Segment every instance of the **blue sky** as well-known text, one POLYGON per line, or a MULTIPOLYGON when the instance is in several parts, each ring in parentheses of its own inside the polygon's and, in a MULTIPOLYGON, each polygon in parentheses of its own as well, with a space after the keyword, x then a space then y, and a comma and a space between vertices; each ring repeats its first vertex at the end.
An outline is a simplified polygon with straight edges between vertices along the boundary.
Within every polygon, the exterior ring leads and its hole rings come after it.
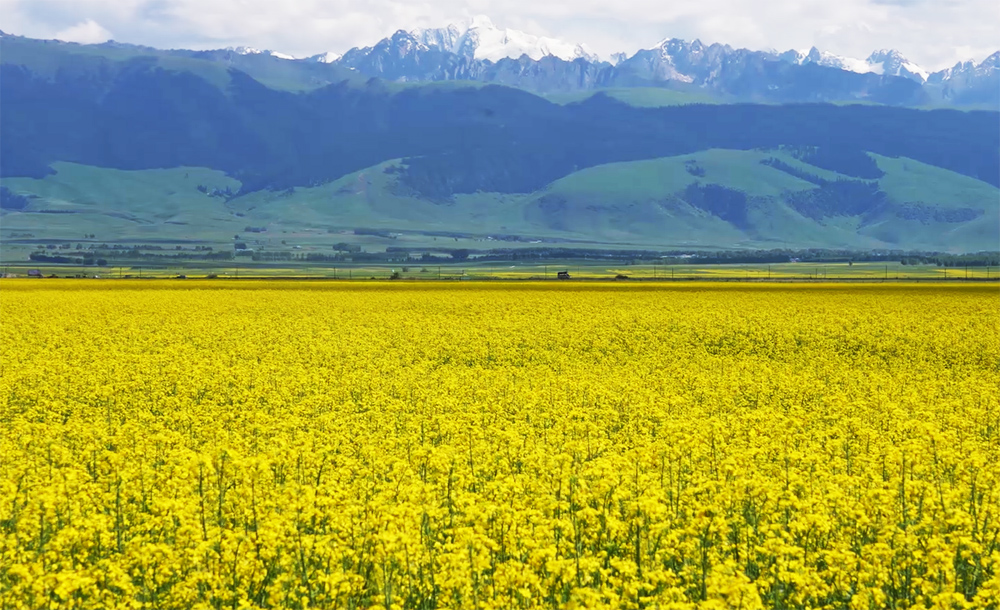
POLYGON ((877 48, 895 48, 916 63, 935 71, 962 60, 980 60, 1000 48, 1000 4, 993 0, 781 0, 742 2, 735 0, 698 0, 694 2, 665 2, 661 0, 587 0, 536 2, 527 1, 459 0, 0 0, 0 28, 12 34, 96 43, 108 39, 166 48, 211 48, 245 45, 303 56, 371 44, 398 29, 442 26, 474 14, 487 14, 499 26, 585 43, 600 54, 649 48, 667 36, 758 49, 807 49, 813 45, 838 54, 863 58, 877 48))

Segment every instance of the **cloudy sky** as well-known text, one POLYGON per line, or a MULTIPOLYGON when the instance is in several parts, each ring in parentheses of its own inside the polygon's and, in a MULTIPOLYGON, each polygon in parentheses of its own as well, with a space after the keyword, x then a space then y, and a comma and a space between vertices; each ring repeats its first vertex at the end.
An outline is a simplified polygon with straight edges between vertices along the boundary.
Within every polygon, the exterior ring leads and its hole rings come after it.
POLYGON ((164 48, 213 48, 242 45, 265 48, 301 56, 371 44, 398 29, 442 26, 475 14, 487 14, 499 26, 585 43, 601 54, 647 48, 666 37, 693 39, 755 49, 806 49, 813 46, 838 54, 864 58, 875 48, 896 48, 911 60, 934 71, 968 59, 980 60, 1000 48, 1000 4, 994 0, 705 0, 678 2, 658 0, 564 0, 550 2, 477 0, 0 0, 0 29, 17 35, 95 43, 109 39, 164 48))

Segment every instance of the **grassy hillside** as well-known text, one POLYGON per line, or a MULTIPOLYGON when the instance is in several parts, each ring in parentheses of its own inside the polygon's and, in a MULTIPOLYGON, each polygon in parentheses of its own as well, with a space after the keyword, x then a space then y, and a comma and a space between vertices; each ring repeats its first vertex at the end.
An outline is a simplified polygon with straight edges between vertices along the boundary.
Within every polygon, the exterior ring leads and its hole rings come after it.
POLYGON ((3 186, 30 199, 24 211, 5 211, 3 218, 4 236, 21 232, 57 239, 77 239, 86 234, 100 234, 103 240, 115 241, 115 237, 149 240, 211 239, 223 234, 238 232, 246 223, 227 207, 224 196, 209 196, 214 191, 238 191, 240 183, 220 172, 203 168, 182 168, 128 171, 87 166, 70 163, 57 163, 52 166, 56 172, 42 179, 4 178, 3 186))
MULTIPOLYGON (((570 231, 604 234, 617 237, 627 234, 642 235, 643 239, 681 245, 707 244, 725 248, 754 247, 778 247, 794 243, 806 247, 825 245, 836 247, 873 247, 869 240, 859 239, 851 227, 843 228, 834 224, 823 226, 809 221, 774 199, 786 192, 813 189, 814 184, 760 163, 776 154, 791 164, 805 165, 781 153, 756 151, 711 150, 700 153, 652 160, 610 164, 582 170, 555 182, 534 197, 527 207, 528 216, 539 222, 570 231), (745 220, 740 227, 687 201, 684 191, 691 186, 715 185, 743 193, 749 197, 745 220)), ((835 175, 818 168, 810 168, 826 176, 835 175)))
POLYGON ((876 180, 863 180, 808 164, 788 150, 739 151, 715 149, 689 155, 602 165, 578 171, 530 194, 472 193, 431 200, 417 195, 400 181, 404 165, 398 160, 379 164, 319 186, 273 191, 263 190, 235 196, 241 184, 219 172, 202 168, 125 171, 62 163, 54 164, 55 173, 42 179, 9 178, 2 185, 29 200, 23 211, 4 210, 2 239, 29 234, 35 239, 77 239, 95 233, 101 241, 197 240, 227 245, 248 226, 267 228, 267 236, 253 235, 263 246, 277 247, 290 240, 312 247, 352 239, 373 250, 401 244, 434 246, 443 235, 466 235, 458 248, 491 235, 520 236, 510 245, 560 242, 655 247, 763 248, 786 247, 887 248, 961 251, 996 250, 1000 245, 1000 190, 983 182, 904 158, 873 157, 884 175, 876 180), (878 195, 873 205, 852 208, 851 198, 829 201, 820 197, 830 184, 865 188, 878 195), (383 230, 383 235, 352 236, 358 228, 383 230), (803 202, 821 202, 828 207, 804 207, 803 202))
POLYGON ((879 180, 881 188, 897 200, 909 202, 920 202, 949 208, 984 205, 992 203, 995 210, 998 194, 998 189, 984 182, 907 158, 892 158, 872 154, 878 165, 887 175, 879 180))

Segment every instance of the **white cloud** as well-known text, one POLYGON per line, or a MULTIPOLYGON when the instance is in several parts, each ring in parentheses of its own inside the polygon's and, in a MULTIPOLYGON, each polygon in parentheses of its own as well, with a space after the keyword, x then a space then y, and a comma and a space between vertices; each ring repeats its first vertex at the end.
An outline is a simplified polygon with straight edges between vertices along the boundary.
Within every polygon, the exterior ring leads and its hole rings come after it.
POLYGON ((59 40, 89 44, 104 42, 112 38, 112 34, 93 19, 87 19, 55 33, 54 37, 59 40))
POLYGON ((585 43, 602 54, 648 48, 664 37, 692 38, 756 49, 820 48, 843 55, 864 57, 877 48, 895 48, 914 61, 934 70, 949 66, 960 60, 981 59, 997 49, 1000 38, 1000 15, 994 0, 774 0, 767 2, 720 0, 666 3, 661 0, 566 0, 540 3, 524 0, 295 0, 0 0, 0 20, 11 33, 52 38, 59 34, 98 38, 112 30, 118 40, 161 47, 209 48, 243 45, 274 50, 300 56, 372 44, 397 29, 440 26, 480 12, 489 15, 498 25, 585 43))

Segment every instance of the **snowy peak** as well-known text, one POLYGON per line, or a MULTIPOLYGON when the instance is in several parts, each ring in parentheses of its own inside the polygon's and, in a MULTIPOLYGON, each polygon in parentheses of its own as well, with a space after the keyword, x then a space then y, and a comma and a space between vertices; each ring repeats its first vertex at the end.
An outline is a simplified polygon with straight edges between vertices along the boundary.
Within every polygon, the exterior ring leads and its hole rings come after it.
POLYGON ((616 66, 628 59, 627 53, 621 52, 616 52, 611 55, 609 59, 610 63, 616 66))
POLYGON ((498 29, 487 15, 477 15, 467 19, 467 29, 481 28, 484 29, 498 29))
POLYGON ((327 64, 337 62, 343 55, 333 52, 327 52, 305 58, 307 61, 315 63, 323 63, 327 64))
POLYGON ((929 73, 916 64, 910 62, 897 51, 886 49, 875 51, 865 60, 837 55, 813 47, 808 51, 802 51, 790 50, 777 55, 780 60, 800 65, 813 64, 864 74, 869 73, 904 77, 922 83, 926 81, 929 73))
POLYGON ((972 61, 960 62, 951 68, 932 73, 907 59, 899 51, 892 49, 883 49, 875 51, 865 60, 844 57, 821 51, 814 47, 807 52, 790 50, 777 56, 781 60, 798 64, 814 63, 859 73, 873 73, 907 78, 919 83, 939 83, 953 79, 986 78, 1000 73, 1000 52, 996 52, 979 63, 972 61))
POLYGON ((873 52, 866 61, 867 64, 874 67, 878 67, 878 72, 885 75, 898 76, 909 78, 918 82, 925 82, 929 76, 929 72, 917 65, 909 61, 899 51, 883 49, 873 52))
POLYGON ((812 63, 823 66, 836 68, 857 73, 869 73, 874 72, 879 73, 880 69, 863 60, 838 55, 824 51, 820 51, 817 47, 812 47, 804 57, 800 63, 804 64, 808 63, 812 63))
POLYGON ((568 61, 580 58, 594 62, 599 61, 598 57, 584 45, 570 43, 557 39, 539 36, 515 30, 498 28, 488 17, 480 15, 443 28, 411 30, 410 35, 424 45, 457 54, 472 59, 496 62, 505 58, 517 59, 525 55, 536 61, 546 56, 553 56, 568 61))
POLYGON ((399 30, 393 34, 391 38, 382 41, 375 47, 390 47, 401 57, 420 51, 426 51, 430 48, 411 33, 404 30, 399 30))
POLYGON ((673 38, 668 38, 659 42, 655 48, 658 49, 663 57, 674 57, 680 55, 685 55, 691 53, 697 53, 703 51, 703 44, 698 40, 689 43, 685 40, 673 38))
POLYGON ((974 61, 957 62, 953 67, 933 73, 928 77, 928 82, 939 83, 950 81, 966 81, 972 79, 983 79, 1000 76, 1000 50, 978 63, 974 61))
POLYGON ((779 60, 789 63, 799 65, 803 64, 807 54, 803 52, 792 49, 779 54, 777 52, 776 54, 779 60))
POLYGON ((991 70, 996 69, 1000 69, 1000 51, 994 53, 985 59, 979 65, 980 68, 988 69, 991 70))
POLYGON ((453 24, 443 28, 416 30, 411 31, 409 34, 428 47, 435 48, 445 51, 458 54, 462 41, 462 37, 466 30, 462 30, 457 26, 453 24))
POLYGON ((267 50, 263 50, 251 47, 241 46, 236 47, 229 47, 225 50, 241 55, 262 55, 274 57, 278 59, 289 60, 296 60, 294 56, 278 52, 267 50))

